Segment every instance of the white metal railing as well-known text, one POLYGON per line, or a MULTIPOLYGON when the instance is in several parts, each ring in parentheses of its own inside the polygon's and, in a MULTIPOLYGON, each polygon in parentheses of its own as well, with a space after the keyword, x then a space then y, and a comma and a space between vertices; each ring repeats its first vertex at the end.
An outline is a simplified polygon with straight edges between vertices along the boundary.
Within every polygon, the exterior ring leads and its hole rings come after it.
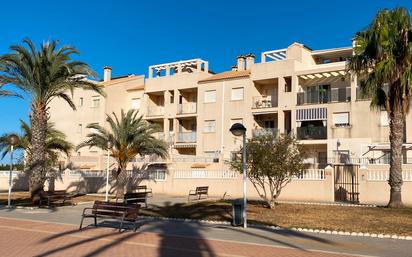
POLYGON ((174 176, 172 176, 176 179, 191 179, 195 178, 208 179, 235 179, 238 177, 238 173, 236 171, 230 170, 210 170, 196 169, 193 169, 189 170, 175 170, 174 172, 174 176))
POLYGON ((164 114, 164 107, 162 106, 149 106, 148 109, 147 115, 150 116, 160 116, 164 114))
POLYGON ((178 132, 177 137, 177 142, 184 143, 192 142, 196 142, 196 132, 178 132))
POLYGON ((197 112, 197 103, 195 102, 188 102, 190 103, 179 104, 178 107, 178 114, 192 114, 197 112))
POLYGON ((172 158, 171 158, 173 162, 182 162, 184 163, 189 162, 198 163, 202 162, 206 163, 210 163, 214 161, 214 159, 213 157, 195 156, 172 156, 172 158))
MULTIPOLYGON (((8 170, 0 170, 0 177, 9 177, 9 175, 10 171, 8 170)), ((22 171, 18 171, 14 170, 12 172, 12 176, 13 178, 18 176, 24 174, 22 171)))
MULTIPOLYGON (((367 173, 367 180, 370 181, 388 181, 389 177, 389 167, 388 167, 384 169, 368 170, 367 173)), ((403 181, 411 182, 412 180, 412 170, 403 170, 402 173, 402 177, 403 181)))
POLYGON ((325 178, 325 173, 324 169, 308 169, 304 172, 303 172, 297 176, 296 177, 295 179, 300 180, 324 180, 325 178))
POLYGON ((106 175, 106 171, 98 170, 81 171, 77 170, 70 170, 69 172, 69 176, 74 177, 105 177, 106 175))

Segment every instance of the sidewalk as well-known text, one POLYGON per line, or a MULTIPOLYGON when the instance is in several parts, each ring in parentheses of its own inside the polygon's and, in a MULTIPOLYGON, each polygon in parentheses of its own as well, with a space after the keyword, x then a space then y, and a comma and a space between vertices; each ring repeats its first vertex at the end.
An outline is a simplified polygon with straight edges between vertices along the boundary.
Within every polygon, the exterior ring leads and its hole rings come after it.
MULTIPOLYGON (((159 221, 142 219, 137 233, 127 232, 119 234, 112 228, 90 228, 78 232, 78 226, 82 209, 88 205, 84 204, 73 207, 69 206, 52 209, 0 209, 0 244, 7 247, 0 248, 0 256, 61 256, 180 256, 337 256, 343 256, 337 254, 345 252, 344 256, 356 256, 360 255, 405 257, 410 255, 410 241, 359 237, 353 237, 304 233, 286 230, 269 230, 254 228, 245 229, 228 226, 167 221, 159 221)), ((113 225, 104 221, 102 225, 113 225)))

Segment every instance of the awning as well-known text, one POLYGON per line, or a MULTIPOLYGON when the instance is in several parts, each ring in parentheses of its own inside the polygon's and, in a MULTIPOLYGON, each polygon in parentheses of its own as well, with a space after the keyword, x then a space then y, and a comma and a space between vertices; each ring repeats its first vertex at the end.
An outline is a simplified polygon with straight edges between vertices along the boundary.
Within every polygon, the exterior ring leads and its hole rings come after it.
MULTIPOLYGON (((390 145, 388 144, 371 144, 373 145, 368 145, 368 150, 364 153, 361 155, 363 156, 372 151, 386 151, 390 150, 390 145)), ((403 150, 412 150, 412 144, 406 143, 405 142, 402 146, 403 150)))
POLYGON ((312 73, 312 74, 299 75, 298 77, 304 80, 320 79, 331 78, 340 76, 344 76, 348 73, 346 71, 342 70, 339 71, 325 72, 312 73))
POLYGON ((177 149, 178 148, 194 148, 196 147, 196 143, 190 143, 192 144, 188 143, 190 144, 177 144, 173 145, 173 148, 177 149))
POLYGON ((327 120, 327 108, 312 108, 308 109, 300 109, 296 110, 296 121, 303 121, 322 120, 327 120))

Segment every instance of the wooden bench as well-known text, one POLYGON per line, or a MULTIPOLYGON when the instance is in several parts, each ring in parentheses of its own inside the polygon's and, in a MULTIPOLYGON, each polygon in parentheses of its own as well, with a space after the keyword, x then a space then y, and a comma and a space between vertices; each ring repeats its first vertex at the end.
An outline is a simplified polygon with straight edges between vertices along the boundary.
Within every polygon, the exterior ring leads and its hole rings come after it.
POLYGON ((145 204, 145 208, 147 208, 148 204, 147 203, 148 192, 136 192, 132 193, 127 193, 124 195, 124 199, 123 199, 125 204, 145 204))
POLYGON ((207 199, 208 197, 208 186, 199 186, 198 188, 197 186, 195 190, 190 190, 189 193, 188 197, 188 201, 190 201, 191 197, 195 196, 196 198, 197 196, 197 200, 200 200, 203 194, 204 195, 205 195, 207 199))
POLYGON ((52 191, 41 191, 39 195, 40 197, 39 203, 39 207, 40 207, 42 203, 47 203, 47 206, 50 207, 51 203, 56 202, 61 202, 63 205, 66 201, 70 201, 72 205, 74 205, 72 199, 73 195, 65 190, 56 190, 52 191))
POLYGON ((134 231, 138 230, 137 229, 137 225, 138 213, 140 205, 136 204, 130 204, 113 202, 95 201, 92 208, 85 208, 83 211, 79 229, 80 231, 82 228, 84 218, 94 218, 94 224, 97 228, 97 218, 106 218, 120 220, 119 232, 121 232, 123 225, 125 221, 134 223, 134 231))
POLYGON ((137 192, 146 192, 148 197, 152 197, 153 196, 152 191, 152 189, 146 185, 139 185, 141 186, 137 186, 136 189, 137 192))

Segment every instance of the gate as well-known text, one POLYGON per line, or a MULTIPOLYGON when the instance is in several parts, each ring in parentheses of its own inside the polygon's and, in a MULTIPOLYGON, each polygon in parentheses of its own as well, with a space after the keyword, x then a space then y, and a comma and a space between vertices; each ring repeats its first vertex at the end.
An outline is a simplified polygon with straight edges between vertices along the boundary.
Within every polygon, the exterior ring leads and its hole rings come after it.
POLYGON ((336 202, 342 202, 359 203, 359 165, 343 164, 334 165, 334 197, 336 202))

